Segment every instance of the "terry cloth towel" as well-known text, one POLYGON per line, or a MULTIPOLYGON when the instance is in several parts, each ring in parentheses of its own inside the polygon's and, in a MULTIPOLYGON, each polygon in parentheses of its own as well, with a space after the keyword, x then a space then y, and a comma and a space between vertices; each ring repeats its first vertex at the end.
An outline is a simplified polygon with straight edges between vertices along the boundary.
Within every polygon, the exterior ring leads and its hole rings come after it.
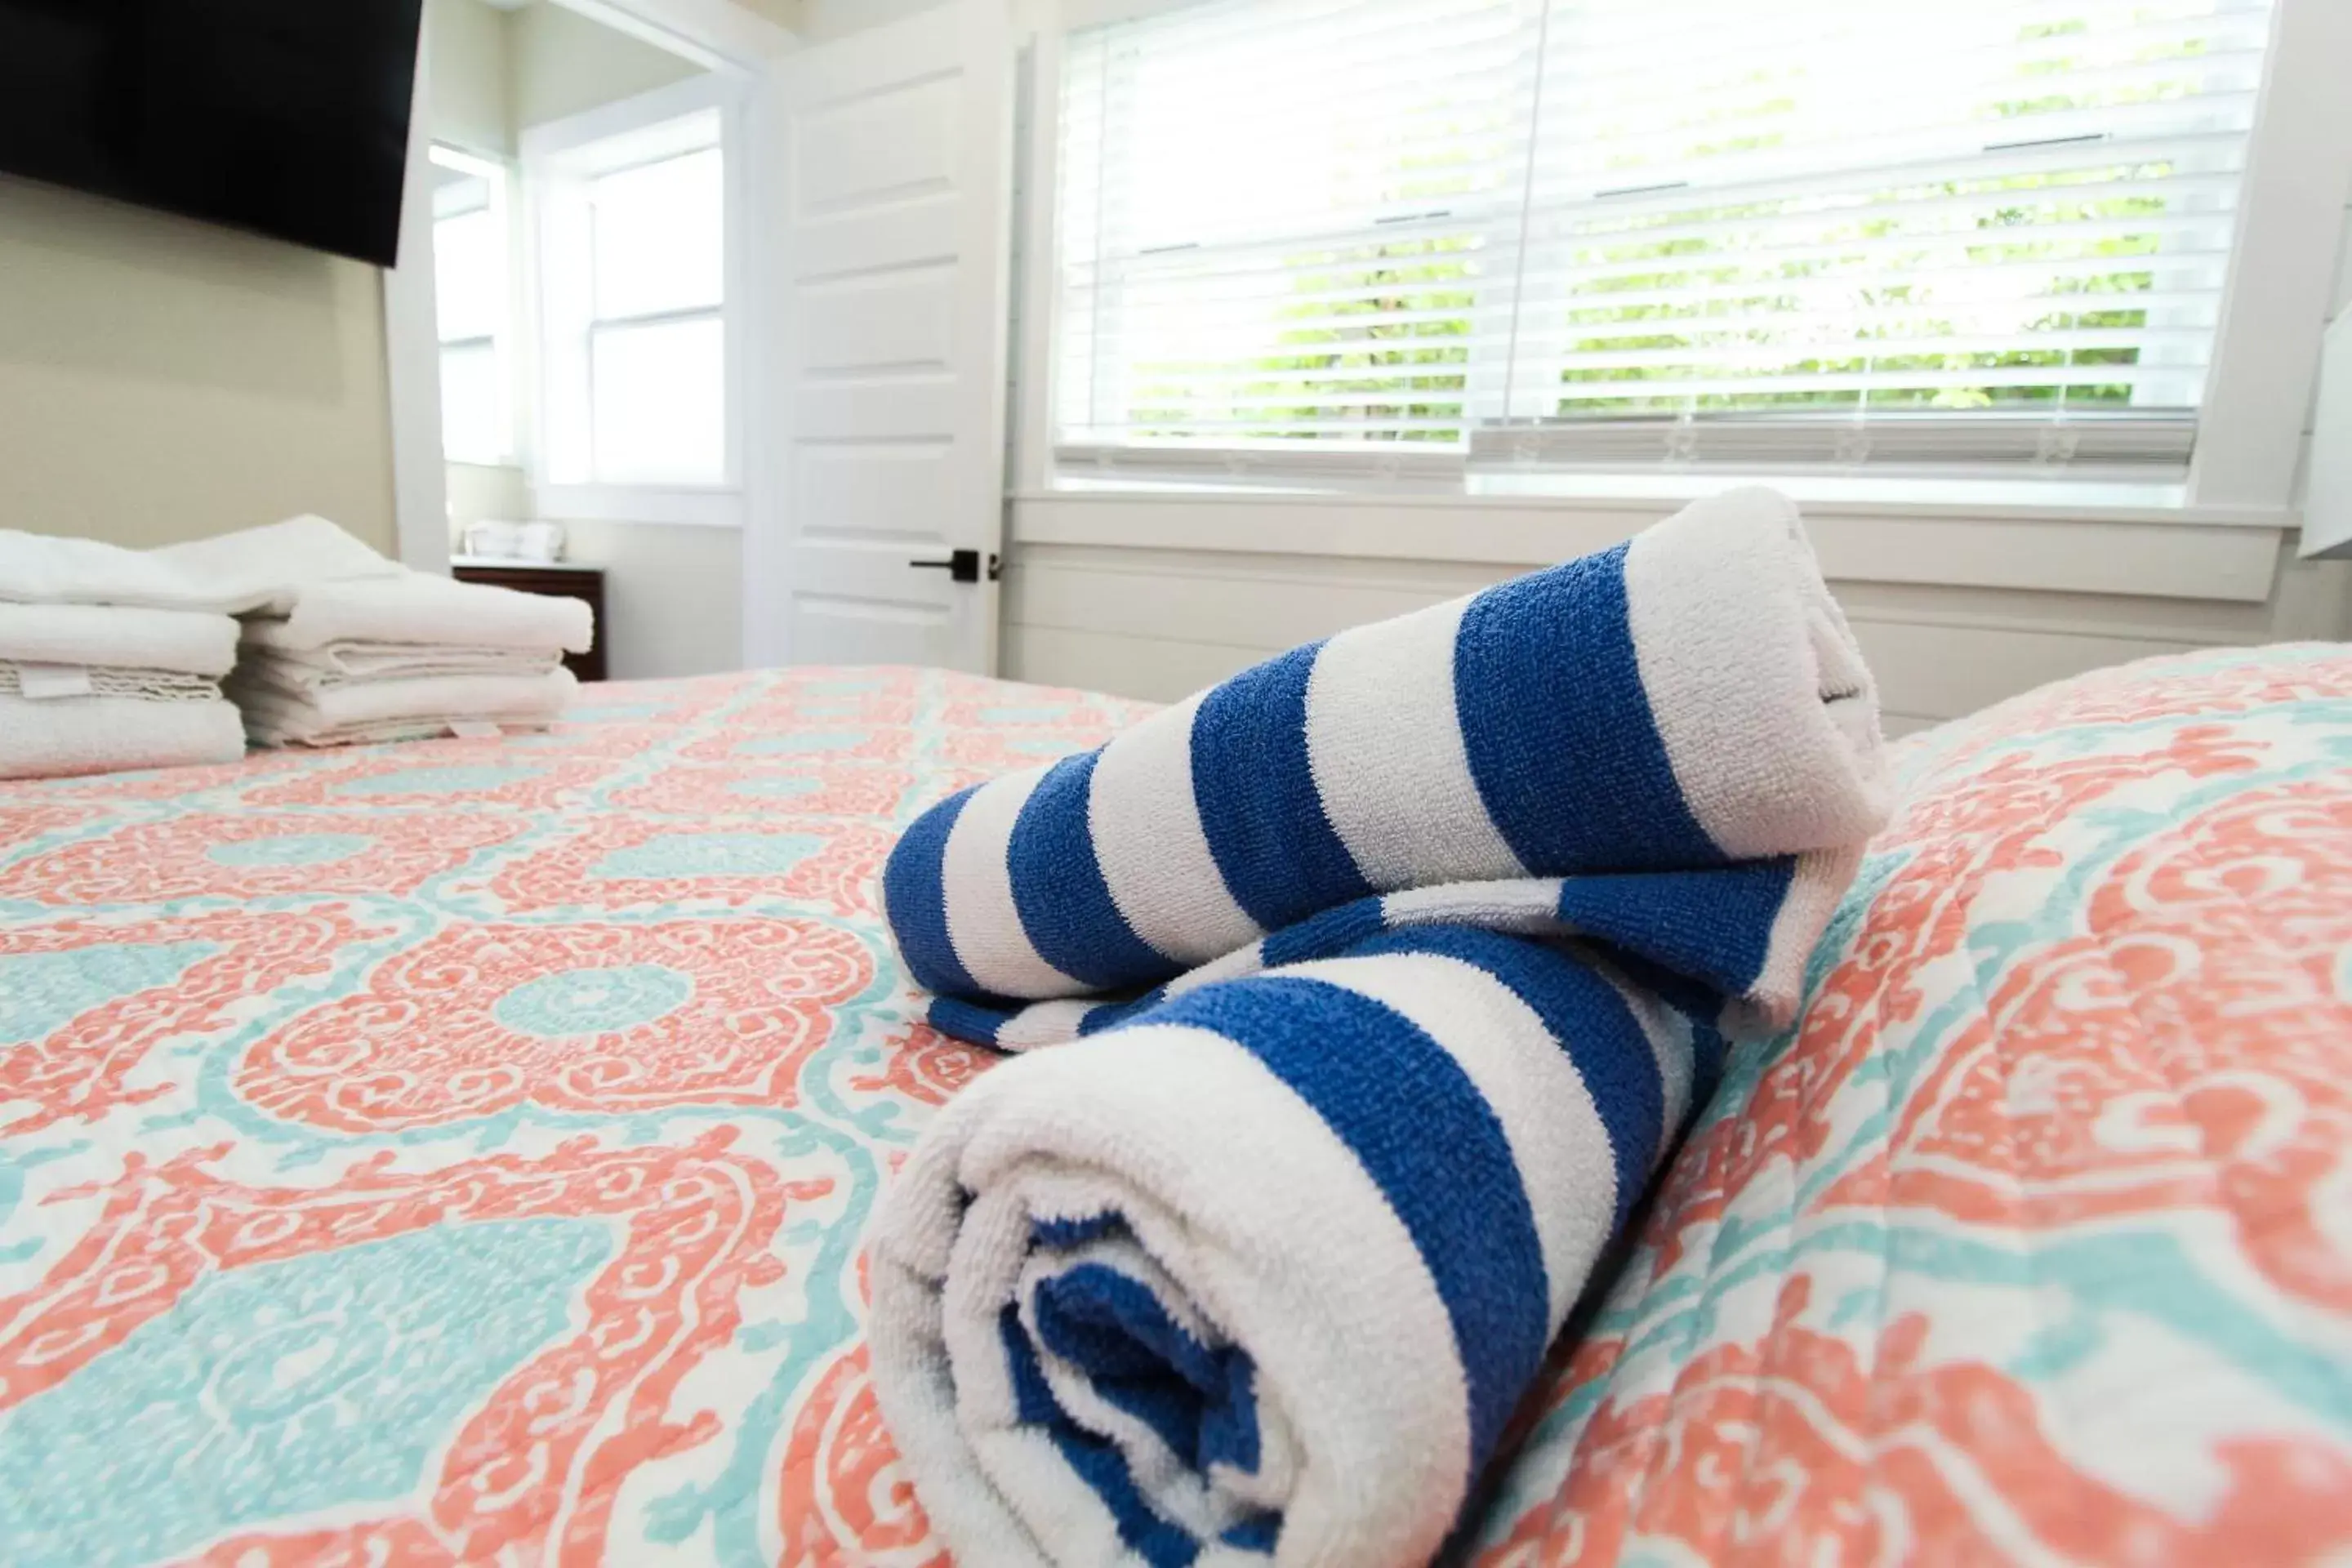
POLYGON ((0 601, 126 605, 236 614, 264 610, 283 615, 293 606, 292 587, 298 584, 403 574, 409 569, 386 559, 326 519, 307 515, 268 526, 152 550, 131 550, 94 541, 0 530, 0 601))
POLYGON ((267 648, 270 668, 281 679, 314 683, 477 674, 540 675, 559 666, 562 656, 551 647, 537 651, 518 648, 397 643, 337 642, 309 649, 279 648, 268 638, 284 623, 270 619, 246 622, 245 639, 248 658, 257 658, 267 648))
POLYGON ((230 677, 229 691, 247 716, 247 733, 259 745, 329 745, 367 740, 436 734, 471 722, 541 729, 557 718, 577 692, 571 672, 560 668, 535 674, 466 676, 361 681, 310 686, 286 680, 273 668, 247 663, 230 677))
POLYGON ((0 662, 152 671, 218 679, 233 667, 238 637, 237 623, 225 614, 78 604, 23 604, 0 602, 0 662))
POLYGON ((994 780, 950 797, 913 824, 889 858, 884 885, 889 922, 917 983, 948 998, 1045 1000, 1158 984, 1318 913, 1373 896, 1451 883, 1693 868, 1861 845, 1886 810, 1874 685, 1785 497, 1748 488, 1699 502, 1625 544, 1467 597, 1294 650, 1145 721, 1097 751, 994 780))
POLYGON ((585 602, 571 598, 527 594, 485 584, 461 583, 420 572, 375 580, 304 584, 297 589, 281 622, 261 619, 247 624, 247 640, 277 649, 312 650, 337 644, 436 645, 586 653, 593 641, 593 614, 585 602))
POLYGON ((1796 1006, 1803 962, 1886 806, 1873 683, 1784 499, 1752 489, 1702 502, 1622 547, 1274 659, 1078 758, 977 787, 916 821, 886 868, 887 916, 912 973, 940 991, 929 1016, 949 1034, 1034 1051, 981 1079, 931 1124, 876 1216, 872 1342, 877 1397, 929 1514, 962 1559, 995 1563, 1423 1563, 1441 1544, 1594 1264, 1719 1066, 1723 1029, 1785 1023, 1796 1006))
POLYGON ((236 708, 215 693, 200 700, 155 700, 143 697, 94 695, 37 700, 0 692, 0 778, 36 778, 237 761, 245 754, 245 734, 236 708))

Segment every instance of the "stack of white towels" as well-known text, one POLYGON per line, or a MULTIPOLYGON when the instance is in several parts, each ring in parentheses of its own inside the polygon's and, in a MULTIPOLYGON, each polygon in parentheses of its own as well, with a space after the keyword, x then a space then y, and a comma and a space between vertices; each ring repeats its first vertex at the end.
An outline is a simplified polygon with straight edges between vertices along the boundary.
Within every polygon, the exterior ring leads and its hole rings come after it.
POLYGON ((586 603, 406 573, 398 577, 311 584, 300 589, 284 613, 256 614, 244 620, 240 653, 227 689, 244 712, 247 734, 257 744, 317 746, 545 728, 570 702, 576 683, 561 661, 564 652, 587 652, 593 638, 593 616, 586 603))
POLYGON ((36 777, 236 760, 247 743, 319 745, 546 727, 567 704, 574 686, 561 656, 589 649, 593 620, 585 604, 455 582, 390 562, 325 519, 309 517, 152 552, 0 529, 0 777, 36 777))
POLYGON ((237 623, 226 614, 102 604, 10 602, 0 602, 0 777, 37 777, 175 764, 233 761, 243 754, 246 741, 240 714, 224 697, 221 682, 236 660, 237 623))

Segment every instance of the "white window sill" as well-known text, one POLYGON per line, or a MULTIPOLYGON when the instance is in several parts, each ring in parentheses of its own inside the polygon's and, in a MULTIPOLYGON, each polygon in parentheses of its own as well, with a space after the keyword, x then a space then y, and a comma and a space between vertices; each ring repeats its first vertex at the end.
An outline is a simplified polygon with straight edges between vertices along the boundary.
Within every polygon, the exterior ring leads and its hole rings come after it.
POLYGON ((542 483, 536 490, 536 512, 542 518, 556 521, 572 520, 734 528, 742 526, 744 507, 740 490, 728 488, 542 483))
POLYGON ((1783 491, 1810 512, 1827 514, 2176 523, 2275 530, 2295 527, 2298 520, 2292 509, 2193 504, 2185 484, 2057 479, 1927 479, 1881 475, 1746 474, 1717 470, 1636 473, 1473 474, 1444 489, 1419 483, 1390 489, 1271 480, 1226 483, 1102 477, 1064 470, 1045 489, 1015 494, 1017 502, 1094 496, 1213 506, 1224 503, 1360 507, 1369 504, 1478 512, 1493 510, 1622 511, 1652 508, 1675 509, 1694 500, 1742 485, 1761 484, 1783 491))
MULTIPOLYGON (((1972 500, 1946 492, 1934 500, 1808 500, 1800 502, 1825 573, 1834 580, 2260 603, 2270 597, 2293 512, 2087 501, 2084 500, 1972 500)), ((1016 545, 1236 555, 1277 554, 1348 561, 1452 562, 1523 568, 1548 564, 1614 545, 1678 510, 1690 497, 1620 485, 1618 494, 1498 495, 1217 493, 1213 488, 1111 490, 1099 483, 1015 495, 1010 533, 1016 545)), ((1727 477, 1699 488, 1724 489, 1738 481, 1727 477)))

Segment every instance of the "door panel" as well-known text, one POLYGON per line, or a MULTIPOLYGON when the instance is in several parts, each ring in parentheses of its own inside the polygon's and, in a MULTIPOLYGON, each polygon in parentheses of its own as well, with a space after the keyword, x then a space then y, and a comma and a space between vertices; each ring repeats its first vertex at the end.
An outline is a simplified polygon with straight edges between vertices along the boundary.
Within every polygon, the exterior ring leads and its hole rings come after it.
POLYGON ((780 60, 778 260, 782 304, 772 342, 774 516, 759 521, 782 545, 746 552, 752 570, 775 574, 755 598, 774 624, 746 627, 747 642, 765 662, 924 662, 985 673, 993 667, 998 592, 991 572, 970 584, 912 563, 973 549, 988 563, 1001 551, 1013 52, 1006 0, 954 0, 950 5, 780 60))
POLYGON ((810 373, 851 371, 866 367, 900 365, 926 367, 953 364, 953 314, 957 300, 957 271, 951 265, 877 278, 869 275, 801 286, 806 312, 802 337, 802 368, 810 373))
POLYGON ((929 520, 949 508, 952 497, 951 446, 943 440, 826 446, 813 444, 803 447, 793 503, 816 521, 811 527, 867 537, 921 540, 928 535, 929 520))

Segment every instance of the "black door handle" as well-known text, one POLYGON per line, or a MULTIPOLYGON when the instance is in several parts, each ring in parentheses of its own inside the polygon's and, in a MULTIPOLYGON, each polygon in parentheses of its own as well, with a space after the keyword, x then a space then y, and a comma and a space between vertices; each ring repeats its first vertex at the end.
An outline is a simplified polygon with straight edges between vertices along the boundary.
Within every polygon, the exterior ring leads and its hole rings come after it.
MULTIPOLYGON (((909 567, 946 570, 954 582, 971 584, 981 581, 981 552, 975 549, 955 549, 946 560, 909 560, 909 567)), ((988 560, 988 574, 991 581, 996 580, 1001 573, 998 556, 992 552, 988 560)))

